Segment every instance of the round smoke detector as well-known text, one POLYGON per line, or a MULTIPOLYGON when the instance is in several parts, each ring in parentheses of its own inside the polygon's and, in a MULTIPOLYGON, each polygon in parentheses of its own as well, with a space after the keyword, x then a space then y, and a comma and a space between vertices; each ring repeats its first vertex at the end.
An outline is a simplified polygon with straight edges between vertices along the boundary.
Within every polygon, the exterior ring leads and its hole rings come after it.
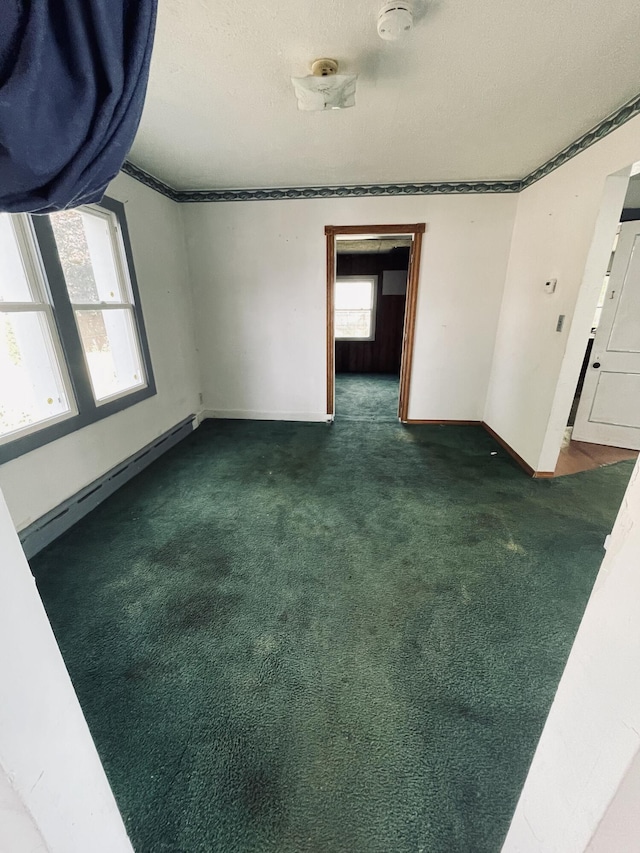
POLYGON ((379 35, 382 39, 392 41, 400 39, 404 36, 411 30, 413 23, 413 16, 410 3, 400 0, 397 2, 389 2, 384 5, 380 11, 378 17, 377 29, 379 35))

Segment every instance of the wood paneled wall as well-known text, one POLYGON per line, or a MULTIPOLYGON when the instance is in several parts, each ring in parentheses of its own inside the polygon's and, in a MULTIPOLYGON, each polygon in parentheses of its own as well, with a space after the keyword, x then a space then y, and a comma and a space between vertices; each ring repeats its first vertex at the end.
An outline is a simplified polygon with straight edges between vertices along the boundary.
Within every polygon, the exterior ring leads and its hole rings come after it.
POLYGON ((400 369, 405 302, 405 296, 382 296, 382 274, 384 270, 407 270, 409 259, 409 248, 399 248, 386 253, 372 254, 337 254, 336 277, 356 275, 378 275, 378 286, 375 341, 335 341, 335 365, 336 373, 354 372, 361 373, 392 373, 399 374, 400 369))

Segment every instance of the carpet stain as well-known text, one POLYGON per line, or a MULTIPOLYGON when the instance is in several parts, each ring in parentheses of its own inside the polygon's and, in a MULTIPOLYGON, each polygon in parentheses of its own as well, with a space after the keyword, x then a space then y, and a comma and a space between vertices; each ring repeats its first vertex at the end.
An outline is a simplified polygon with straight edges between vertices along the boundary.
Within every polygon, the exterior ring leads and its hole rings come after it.
POLYGON ((194 630, 206 629, 217 633, 222 631, 227 625, 242 599, 242 595, 225 593, 217 589, 208 590, 200 589, 196 591, 182 591, 171 596, 166 605, 167 612, 162 624, 173 631, 194 630))
POLYGON ((526 553, 525 549, 520 545, 511 539, 503 544, 506 549, 515 553, 524 555, 526 553))
POLYGON ((396 422, 397 379, 338 376, 335 424, 210 421, 142 473, 31 562, 37 583, 136 853, 498 853, 583 612, 633 464, 626 462, 557 480, 530 480, 480 427, 401 426, 396 422))

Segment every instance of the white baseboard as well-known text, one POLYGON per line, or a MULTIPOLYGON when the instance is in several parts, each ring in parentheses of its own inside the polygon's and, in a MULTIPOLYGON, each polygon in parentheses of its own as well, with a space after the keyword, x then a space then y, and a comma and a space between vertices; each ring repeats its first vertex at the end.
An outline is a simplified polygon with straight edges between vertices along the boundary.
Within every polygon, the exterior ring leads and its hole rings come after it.
POLYGON ((203 410, 200 414, 200 421, 207 419, 242 419, 276 421, 317 422, 326 423, 332 420, 332 416, 322 413, 296 412, 270 412, 250 410, 203 410))

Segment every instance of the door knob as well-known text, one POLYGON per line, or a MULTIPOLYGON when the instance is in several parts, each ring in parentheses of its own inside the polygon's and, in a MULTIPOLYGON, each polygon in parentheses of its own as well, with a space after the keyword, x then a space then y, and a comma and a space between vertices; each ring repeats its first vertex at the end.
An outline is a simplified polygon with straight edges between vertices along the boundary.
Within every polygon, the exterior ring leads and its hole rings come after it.
POLYGON ((597 361, 592 364, 592 366, 595 370, 596 369, 600 368, 601 364, 601 363, 597 361))

